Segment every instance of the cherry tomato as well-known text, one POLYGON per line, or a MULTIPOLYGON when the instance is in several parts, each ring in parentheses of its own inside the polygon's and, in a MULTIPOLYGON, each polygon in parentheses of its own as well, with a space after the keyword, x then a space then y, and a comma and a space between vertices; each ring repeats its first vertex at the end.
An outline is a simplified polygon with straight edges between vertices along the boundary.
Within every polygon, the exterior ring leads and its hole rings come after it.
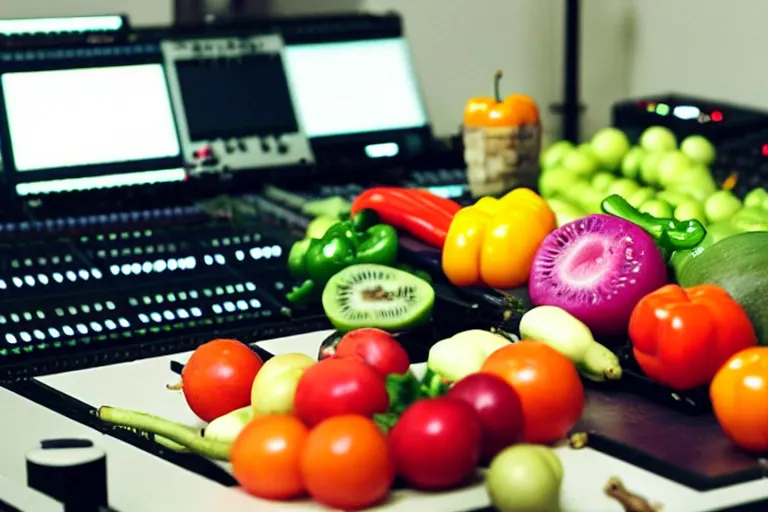
POLYGON ((246 345, 236 340, 226 339, 216 339, 198 347, 182 370, 182 390, 188 404, 194 413, 203 420, 209 422, 232 411, 249 405, 252 385, 256 375, 263 365, 263 361, 246 345))
POLYGON ((482 431, 480 422, 474 409, 462 400, 445 397, 421 400, 409 406, 389 433, 389 441, 398 474, 413 487, 426 490, 441 490, 459 485, 473 475, 478 464, 481 453, 482 431))
POLYGON ((300 420, 292 416, 275 415, 256 418, 243 429, 233 444, 230 457, 234 476, 244 490, 258 497, 275 500, 286 500, 295 498, 304 494, 305 490, 301 473, 301 458, 310 432, 300 420))
POLYGON ((349 510, 363 509, 380 502, 386 497, 395 477, 394 465, 389 452, 386 437, 370 419, 359 415, 340 415, 323 421, 310 432, 301 461, 301 473, 308 491, 315 500, 334 509, 349 510))
POLYGON ((562 439, 581 417, 585 403, 584 389, 574 364, 554 349, 542 343, 534 341, 523 341, 506 346, 492 353, 486 360, 480 372, 497 375, 508 382, 516 391, 522 405, 524 421, 524 440, 529 443, 545 444, 562 439))
POLYGON ((732 356, 717 373, 710 384, 710 395, 714 413, 725 434, 738 446, 748 451, 761 452, 768 450, 768 388, 768 347, 755 347, 744 350, 732 356))
POLYGON ((307 368, 298 383, 294 400, 294 413, 310 427, 334 416, 349 414, 359 414, 367 417, 386 412, 389 407, 389 397, 386 389, 384 377, 368 365, 356 359, 347 359, 331 358, 319 362, 307 368))
POLYGON ((341 358, 356 358, 371 366, 384 376, 391 374, 405 374, 410 368, 410 362, 408 354, 401 344, 389 333, 380 329, 372 328, 363 328, 350 331, 342 337, 335 349, 335 356, 341 358))

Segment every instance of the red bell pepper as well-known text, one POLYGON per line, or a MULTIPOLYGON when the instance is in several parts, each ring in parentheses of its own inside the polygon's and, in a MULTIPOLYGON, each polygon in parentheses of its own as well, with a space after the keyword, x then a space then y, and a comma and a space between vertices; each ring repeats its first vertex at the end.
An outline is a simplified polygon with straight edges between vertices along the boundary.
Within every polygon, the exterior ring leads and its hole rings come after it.
POLYGON ((375 187, 365 191, 358 196, 353 203, 351 211, 352 216, 362 209, 370 209, 376 211, 383 222, 405 231, 434 247, 442 248, 452 219, 461 206, 451 200, 439 197, 425 190, 390 187, 375 187))
POLYGON ((720 287, 713 285, 701 285, 683 289, 677 285, 667 285, 642 298, 632 312, 629 324, 629 334, 636 360, 649 379, 679 391, 688 390, 707 385, 722 366, 729 358, 743 349, 755 346, 757 342, 755 331, 745 310, 720 287))

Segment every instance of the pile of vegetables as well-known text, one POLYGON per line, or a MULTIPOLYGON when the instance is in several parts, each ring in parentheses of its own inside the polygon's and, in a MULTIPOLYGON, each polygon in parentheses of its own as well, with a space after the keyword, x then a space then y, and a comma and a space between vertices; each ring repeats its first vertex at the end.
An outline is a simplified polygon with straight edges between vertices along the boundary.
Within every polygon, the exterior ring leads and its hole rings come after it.
MULTIPOLYGON (((314 234, 295 245, 289 257, 290 271, 302 283, 288 295, 297 304, 317 299, 340 335, 320 348, 317 360, 303 354, 278 354, 265 363, 242 342, 217 339, 197 349, 184 369, 180 388, 193 412, 209 424, 200 430, 134 411, 103 407, 98 412, 102 420, 150 432, 165 446, 231 462, 234 475, 246 491, 265 499, 286 500, 307 496, 330 507, 345 510, 361 509, 386 501, 396 477, 417 490, 440 491, 471 481, 480 467, 486 467, 486 489, 499 510, 558 510, 563 468, 556 454, 548 446, 563 440, 579 421, 585 406, 583 379, 598 383, 621 379, 625 370, 615 352, 616 346, 630 343, 635 362, 648 379, 677 392, 709 387, 714 413, 727 436, 745 450, 768 451, 763 404, 768 397, 768 345, 768 258, 768 232, 753 231, 716 238, 697 218, 656 214, 638 208, 618 193, 601 199, 599 212, 561 223, 550 204, 532 190, 520 187, 499 198, 485 197, 465 208, 424 191, 379 186, 363 193, 352 203, 351 218, 313 225, 314 234), (432 345, 424 373, 412 364, 396 333, 430 321, 435 295, 430 276, 398 263, 399 231, 441 250, 443 277, 456 287, 504 290, 526 286, 532 303, 512 333, 495 326, 459 332, 432 345)), ((606 487, 606 493, 622 501, 630 495, 617 480, 606 487)))
POLYGON ((97 413, 103 421, 155 434, 154 438, 169 448, 188 451, 231 463, 233 475, 245 491, 268 500, 289 500, 307 496, 333 509, 358 510, 386 501, 397 476, 413 489, 441 491, 471 482, 481 466, 487 467, 487 490, 499 510, 558 510, 563 468, 556 454, 541 443, 557 442, 574 426, 584 408, 584 391, 575 367, 568 358, 544 342, 528 341, 514 343, 500 334, 480 330, 466 331, 433 346, 425 374, 418 378, 406 351, 394 335, 378 329, 366 328, 348 332, 335 343, 323 347, 319 362, 304 354, 280 354, 264 362, 246 345, 235 340, 214 340, 196 349, 182 372, 181 392, 194 413, 210 423, 201 430, 143 413, 104 406, 97 413), (482 355, 475 358, 473 372, 444 349, 453 345, 461 352, 483 345, 482 355))

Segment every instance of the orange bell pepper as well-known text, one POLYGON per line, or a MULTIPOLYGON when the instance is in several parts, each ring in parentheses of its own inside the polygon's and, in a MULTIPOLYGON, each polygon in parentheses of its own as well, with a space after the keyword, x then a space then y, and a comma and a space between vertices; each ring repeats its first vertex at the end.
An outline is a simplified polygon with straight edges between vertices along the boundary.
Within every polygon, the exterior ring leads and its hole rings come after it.
POLYGON ((494 288, 507 289, 524 285, 528 280, 535 253, 548 234, 557 227, 554 213, 543 199, 530 189, 519 188, 510 192, 500 199, 489 197, 482 198, 474 205, 461 209, 454 217, 449 227, 442 253, 442 267, 446 276, 454 285, 461 286, 487 285, 494 288))
POLYGON ((666 285, 641 299, 632 312, 629 324, 629 336, 632 343, 635 359, 649 379, 679 391, 688 390, 709 384, 716 373, 731 356, 742 350, 757 345, 757 339, 754 329, 744 309, 723 289, 714 285, 701 285, 683 289, 677 285, 666 285))
POLYGON ((523 124, 526 118, 515 109, 515 104, 510 103, 502 100, 500 96, 500 82, 502 75, 502 71, 497 71, 494 76, 494 89, 495 97, 478 97, 470 99, 465 107, 463 122, 465 126, 476 128, 485 127, 519 126, 523 124))

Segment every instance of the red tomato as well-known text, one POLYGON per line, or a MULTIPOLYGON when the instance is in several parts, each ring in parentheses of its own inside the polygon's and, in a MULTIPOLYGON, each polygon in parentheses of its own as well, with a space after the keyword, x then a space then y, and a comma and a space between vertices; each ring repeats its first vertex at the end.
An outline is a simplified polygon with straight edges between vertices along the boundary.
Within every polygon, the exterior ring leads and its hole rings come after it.
POLYGON ((489 463, 500 451, 522 440, 524 427, 524 421, 521 401, 514 389, 503 379, 491 374, 476 373, 468 376, 456 383, 447 393, 448 397, 464 401, 476 411, 482 427, 482 462, 489 463))
POLYGON ((335 356, 342 358, 357 358, 373 367, 384 376, 391 374, 405 374, 410 369, 410 362, 408 354, 401 344, 389 333, 380 329, 372 328, 363 328, 351 331, 343 336, 336 347, 335 356))
POLYGON ((441 398, 421 400, 408 407, 389 434, 389 441, 398 474, 413 487, 426 490, 442 490, 459 485, 473 475, 478 464, 481 452, 482 430, 476 412, 465 402, 451 398, 441 398))
POLYGON ((389 452, 386 437, 370 419, 359 415, 341 415, 323 421, 310 432, 301 461, 301 473, 308 491, 315 500, 334 509, 347 510, 364 509, 382 501, 387 495, 395 477, 394 465, 389 452))
POLYGON ((236 340, 224 339, 216 339, 198 347, 182 370, 182 390, 188 404, 194 413, 203 420, 209 422, 232 411, 250 405, 251 389, 256 375, 263 365, 263 361, 246 345, 236 340))
POLYGON ((262 498, 276 500, 292 499, 303 495, 305 490, 300 469, 300 462, 309 433, 308 428, 295 417, 277 415, 256 418, 245 427, 238 436, 232 446, 230 458, 235 479, 247 492, 262 498))
POLYGON ((554 349, 542 343, 534 341, 524 341, 509 345, 493 352, 486 360, 480 372, 499 376, 512 386, 521 400, 524 419, 524 440, 529 443, 545 444, 562 439, 579 419, 584 409, 585 399, 584 389, 574 364, 554 349))
POLYGON ((370 417, 377 413, 385 413, 389 407, 389 399, 384 378, 370 366, 356 359, 345 359, 331 358, 319 362, 307 368, 298 383, 294 400, 294 413, 309 426, 313 426, 331 417, 349 414, 357 414, 370 417))

